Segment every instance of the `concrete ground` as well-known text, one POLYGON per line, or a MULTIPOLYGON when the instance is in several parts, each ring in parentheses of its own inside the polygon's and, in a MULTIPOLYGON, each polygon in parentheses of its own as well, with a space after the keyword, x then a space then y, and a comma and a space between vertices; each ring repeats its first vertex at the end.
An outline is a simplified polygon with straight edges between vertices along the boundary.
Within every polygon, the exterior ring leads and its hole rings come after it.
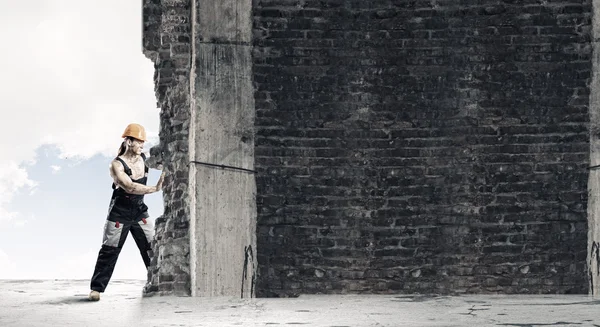
POLYGON ((144 281, 113 280, 99 302, 89 302, 87 298, 89 281, 83 280, 56 280, 52 281, 0 280, 0 327, 71 326, 145 326, 322 326, 326 327, 357 326, 511 326, 519 327, 534 326, 600 326, 600 300, 595 300, 586 295, 480 296, 465 296, 447 297, 443 296, 373 295, 322 295, 283 299, 198 298, 184 297, 142 297, 141 292, 144 281))

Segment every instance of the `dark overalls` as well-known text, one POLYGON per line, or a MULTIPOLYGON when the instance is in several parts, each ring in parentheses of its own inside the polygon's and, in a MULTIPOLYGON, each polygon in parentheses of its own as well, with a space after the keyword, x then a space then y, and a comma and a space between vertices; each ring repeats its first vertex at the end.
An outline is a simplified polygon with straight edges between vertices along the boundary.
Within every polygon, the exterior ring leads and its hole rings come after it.
MULTIPOLYGON (((114 191, 112 195, 107 218, 104 228, 103 241, 97 260, 91 283, 91 289, 100 292, 104 292, 111 277, 120 252, 129 233, 131 233, 139 249, 146 268, 150 265, 151 253, 151 242, 154 236, 154 229, 152 225, 148 220, 148 208, 144 202, 144 195, 129 194, 113 183, 112 187, 114 191)), ((136 180, 131 179, 134 183, 147 184, 148 167, 146 165, 144 177, 136 180)), ((131 177, 132 171, 122 159, 118 157, 115 159, 121 162, 127 175, 131 177)), ((143 153, 142 157, 145 162, 145 157, 143 153)))

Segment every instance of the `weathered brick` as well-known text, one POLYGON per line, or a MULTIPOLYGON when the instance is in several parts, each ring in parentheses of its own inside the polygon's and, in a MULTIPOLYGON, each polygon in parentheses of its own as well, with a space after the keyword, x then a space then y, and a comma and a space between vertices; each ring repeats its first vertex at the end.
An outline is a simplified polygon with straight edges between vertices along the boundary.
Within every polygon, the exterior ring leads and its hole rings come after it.
POLYGON ((189 119, 187 109, 181 109, 189 107, 189 90, 188 83, 182 81, 189 79, 189 57, 190 53, 191 27, 189 18, 191 13, 190 0, 167 0, 157 1, 145 0, 143 4, 144 16, 144 50, 147 56, 154 61, 156 70, 155 81, 158 105, 161 109, 161 128, 159 132, 160 144, 150 150, 152 156, 159 157, 164 164, 165 170, 171 173, 166 176, 163 192, 164 211, 162 216, 156 219, 156 238, 152 245, 155 256, 149 268, 149 279, 144 291, 145 295, 160 294, 189 294, 189 288, 179 282, 189 280, 189 260, 186 255, 190 250, 181 244, 189 244, 189 232, 185 230, 188 225, 188 209, 181 199, 187 196, 187 139, 189 124, 183 122, 189 119))
POLYGON ((535 293, 586 292, 584 270, 558 270, 559 279, 548 279, 541 267, 552 264, 567 266, 585 263, 587 176, 584 170, 588 155, 588 82, 591 72, 591 1, 520 1, 506 2, 463 0, 413 1, 307 1, 271 0, 254 3, 254 72, 256 111, 256 149, 259 263, 258 293, 267 296, 291 296, 302 293, 374 292, 535 293), (329 278, 305 274, 286 276, 304 264, 329 278), (566 248, 578 248, 576 256, 566 248))

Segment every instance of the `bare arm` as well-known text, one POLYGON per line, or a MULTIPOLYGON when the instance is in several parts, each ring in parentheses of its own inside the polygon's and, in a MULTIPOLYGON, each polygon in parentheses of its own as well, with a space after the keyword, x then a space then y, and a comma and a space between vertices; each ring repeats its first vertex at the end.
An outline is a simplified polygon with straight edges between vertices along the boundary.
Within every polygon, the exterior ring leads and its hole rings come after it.
POLYGON ((128 193, 141 195, 153 193, 159 191, 162 187, 164 176, 164 171, 159 180, 156 186, 148 186, 133 182, 129 176, 125 173, 123 165, 119 162, 115 160, 111 163, 110 168, 110 172, 111 176, 115 179, 117 185, 124 189, 128 193))

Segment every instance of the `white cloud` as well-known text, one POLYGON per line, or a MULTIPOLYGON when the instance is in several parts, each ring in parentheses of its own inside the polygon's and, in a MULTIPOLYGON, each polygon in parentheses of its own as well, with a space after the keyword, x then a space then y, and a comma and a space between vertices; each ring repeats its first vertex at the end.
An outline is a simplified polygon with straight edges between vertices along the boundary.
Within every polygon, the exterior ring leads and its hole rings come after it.
POLYGON ((23 189, 27 189, 31 192, 36 189, 37 183, 29 179, 27 172, 24 168, 19 167, 17 163, 7 160, 0 163, 0 223, 12 222, 17 223, 22 222, 22 216, 17 212, 6 210, 6 205, 10 202, 17 191, 23 189))
POLYGON ((62 157, 77 160, 85 160, 98 154, 114 157, 121 141, 121 134, 127 123, 136 122, 145 126, 150 137, 156 139, 158 131, 158 112, 154 93, 153 64, 143 56, 141 45, 141 2, 116 0, 96 1, 66 0, 34 0, 30 1, 0 1, 0 29, 12 32, 3 34, 3 44, 10 44, 12 51, 0 51, 0 96, 3 110, 0 124, 0 220, 13 220, 19 214, 7 211, 6 207, 18 189, 27 188, 34 190, 35 182, 29 179, 25 165, 35 163, 35 151, 42 145, 51 144, 58 148, 62 157))
POLYGON ((51 165, 50 168, 52 169, 52 173, 54 174, 58 173, 61 169, 61 166, 53 165, 51 165))
MULTIPOLYGON (((3 223, 15 221, 19 215, 19 213, 14 211, 10 211, 0 206, 0 223, 5 224, 3 223)), ((5 202, 4 204, 9 201, 2 201, 5 202)))

